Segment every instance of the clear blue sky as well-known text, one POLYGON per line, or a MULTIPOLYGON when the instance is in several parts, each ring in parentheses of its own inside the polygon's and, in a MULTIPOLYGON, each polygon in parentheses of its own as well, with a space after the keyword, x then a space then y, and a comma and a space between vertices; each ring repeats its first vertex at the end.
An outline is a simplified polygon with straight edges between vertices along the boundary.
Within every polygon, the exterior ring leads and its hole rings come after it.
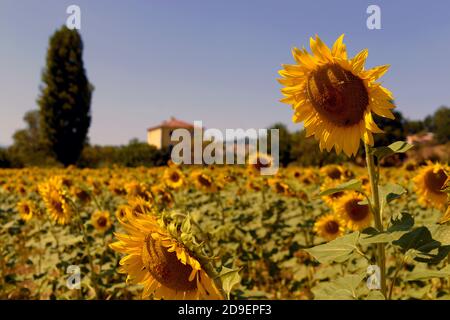
POLYGON ((85 45, 84 59, 90 81, 95 85, 92 107, 93 120, 89 134, 91 142, 101 144, 124 144, 134 137, 144 140, 147 128, 173 115, 187 121, 202 120, 205 127, 213 128, 264 128, 278 121, 288 124, 292 130, 301 127, 291 123, 292 112, 289 106, 279 103, 280 85, 275 81, 280 64, 293 62, 290 51, 293 46, 308 46, 310 37, 317 33, 330 45, 342 32, 346 34, 347 48, 352 56, 364 47, 369 49, 368 67, 391 63, 391 69, 383 79, 384 85, 393 91, 400 111, 407 117, 414 119, 423 117, 442 105, 450 105, 450 0, 420 1, 389 1, 375 0, 309 1, 181 0, 130 0, 124 1, 88 0, 0 0, 0 145, 10 145, 13 132, 24 125, 22 118, 26 111, 37 107, 36 99, 49 36, 67 20, 66 8, 71 4, 80 5, 82 12, 82 34, 85 45), (379 4, 382 14, 382 30, 367 30, 366 25, 366 9, 369 4, 379 4))

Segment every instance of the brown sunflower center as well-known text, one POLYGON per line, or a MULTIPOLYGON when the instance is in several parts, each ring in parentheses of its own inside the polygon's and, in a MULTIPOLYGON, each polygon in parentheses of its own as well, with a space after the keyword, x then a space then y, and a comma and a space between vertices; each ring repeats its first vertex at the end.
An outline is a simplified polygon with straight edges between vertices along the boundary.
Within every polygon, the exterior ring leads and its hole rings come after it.
POLYGON ((179 174, 177 172, 173 172, 171 175, 171 180, 174 182, 178 182, 180 178, 179 174))
POLYGON ((345 194, 344 193, 343 191, 339 191, 329 195, 330 198, 334 199, 338 199, 345 194))
POLYGON ((107 224, 107 219, 104 217, 100 217, 97 219, 97 223, 99 227, 105 227, 107 224))
POLYGON ((209 178, 208 177, 203 175, 204 174, 202 174, 198 176, 198 182, 202 185, 206 187, 210 187, 211 186, 211 182, 209 178))
POLYGON ((425 175, 424 182, 428 189, 435 193, 439 193, 443 192, 441 190, 447 178, 447 176, 444 170, 440 169, 439 171, 435 172, 432 170, 427 171, 425 175))
POLYGON ((352 221, 361 221, 365 219, 369 213, 369 209, 368 205, 361 205, 357 203, 361 201, 358 199, 353 199, 349 201, 348 201, 345 206, 346 211, 349 217, 352 221))
POLYGON ((329 169, 327 173, 328 177, 334 180, 340 179, 341 177, 341 171, 337 168, 332 168, 330 169, 329 169))
POLYGON ((180 261, 178 259, 175 252, 168 252, 166 248, 161 245, 159 241, 155 240, 149 235, 146 240, 142 250, 142 260, 145 268, 159 283, 171 289, 178 291, 191 291, 196 289, 196 281, 189 281, 189 277, 192 271, 192 267, 189 265, 185 265, 180 261))
POLYGON ((59 199, 59 195, 55 194, 53 194, 50 201, 51 202, 51 206, 56 213, 59 214, 63 214, 64 212, 64 210, 63 205, 61 199, 59 199))
POLYGON ((327 222, 324 227, 325 231, 329 234, 334 234, 338 233, 339 229, 339 225, 338 222, 331 220, 327 222))
POLYGON ((329 64, 319 68, 310 75, 307 82, 307 93, 308 97, 316 111, 323 117, 337 126, 347 127, 358 123, 363 119, 365 111, 369 103, 369 99, 367 90, 362 79, 354 75, 336 64, 329 64))
POLYGON ((271 163, 269 159, 265 158, 257 157, 256 162, 257 163, 253 164, 254 168, 258 171, 259 171, 263 168, 269 168, 271 165, 271 163))

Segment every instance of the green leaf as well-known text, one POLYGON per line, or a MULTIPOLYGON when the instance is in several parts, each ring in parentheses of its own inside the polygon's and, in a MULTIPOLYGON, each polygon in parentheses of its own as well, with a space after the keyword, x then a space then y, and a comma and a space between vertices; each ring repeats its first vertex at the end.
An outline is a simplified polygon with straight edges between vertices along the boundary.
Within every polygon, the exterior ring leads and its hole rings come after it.
POLYGON ((422 226, 409 232, 405 234, 399 239, 393 242, 394 245, 398 245, 402 248, 404 252, 410 251, 413 256, 414 260, 419 262, 430 263, 437 263, 445 259, 450 252, 450 246, 446 245, 441 245, 441 242, 434 240, 430 231, 427 227, 422 226))
POLYGON ((446 267, 440 270, 433 270, 425 268, 420 268, 417 270, 415 269, 406 276, 406 281, 427 280, 427 279, 436 278, 450 277, 450 266, 446 266, 446 267))
POLYGON ((414 146, 404 141, 398 141, 393 143, 386 147, 387 146, 375 148, 374 152, 374 156, 378 158, 379 160, 385 157, 392 155, 396 153, 404 153, 409 150, 414 146))
POLYGON ((223 266, 219 276, 221 278, 222 286, 223 289, 227 295, 227 298, 230 299, 230 294, 233 287, 239 284, 241 280, 241 276, 239 274, 240 268, 231 269, 224 266, 223 266))
POLYGON ((359 236, 359 232, 355 232, 350 234, 336 239, 325 244, 316 246, 305 250, 321 263, 326 263, 334 261, 337 262, 343 262, 349 259, 357 247, 359 236))
POLYGON ((379 186, 379 191, 381 202, 381 208, 383 209, 385 208, 387 204, 396 199, 400 198, 403 194, 407 193, 407 190, 401 186, 397 184, 387 184, 383 186, 379 186))
POLYGON ((391 220, 391 226, 386 230, 389 232, 403 231, 407 231, 411 229, 414 225, 414 218, 410 214, 406 212, 402 212, 400 217, 398 218, 394 218, 394 216, 391 220))
POLYGON ((402 212, 400 218, 391 218, 391 226, 384 232, 378 232, 378 230, 371 228, 366 229, 361 236, 359 241, 361 245, 366 245, 380 243, 389 243, 398 240, 411 229, 414 225, 414 218, 409 214, 405 212, 402 212))
POLYGON ((339 192, 341 192, 347 190, 361 190, 362 183, 361 181, 356 179, 353 179, 349 181, 341 184, 333 188, 328 189, 319 193, 319 196, 325 196, 339 192))
POLYGON ((191 223, 189 213, 184 220, 181 226, 181 231, 184 233, 190 233, 191 227, 191 223))
POLYGON ((339 278, 332 282, 326 282, 321 283, 312 289, 314 296, 316 300, 354 300, 358 299, 358 292, 357 288, 360 284, 363 279, 364 279, 365 275, 349 275, 339 278))

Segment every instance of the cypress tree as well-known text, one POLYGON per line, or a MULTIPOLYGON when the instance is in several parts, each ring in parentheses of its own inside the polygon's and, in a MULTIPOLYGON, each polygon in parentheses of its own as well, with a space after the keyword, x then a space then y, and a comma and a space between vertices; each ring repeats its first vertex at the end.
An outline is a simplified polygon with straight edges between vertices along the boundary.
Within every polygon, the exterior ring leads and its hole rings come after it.
POLYGON ((87 141, 87 135, 91 120, 90 108, 93 86, 89 83, 83 63, 83 43, 80 35, 77 30, 71 30, 64 26, 51 36, 47 53, 46 66, 42 74, 42 80, 41 93, 38 99, 38 104, 40 108, 40 129, 43 140, 54 154, 56 159, 66 166, 77 162, 81 154, 83 147, 87 141))

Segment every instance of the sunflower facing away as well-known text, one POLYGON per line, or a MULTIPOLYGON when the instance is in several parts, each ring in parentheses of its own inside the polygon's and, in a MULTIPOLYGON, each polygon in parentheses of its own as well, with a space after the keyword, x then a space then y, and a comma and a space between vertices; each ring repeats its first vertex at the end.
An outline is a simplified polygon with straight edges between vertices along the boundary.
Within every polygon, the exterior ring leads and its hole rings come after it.
POLYGON ((346 226, 353 231, 357 231, 365 229, 367 227, 369 227, 372 221, 372 215, 369 206, 366 204, 358 204, 365 199, 362 195, 355 192, 349 192, 343 196, 336 202, 335 207, 335 213, 346 222, 346 226))
POLYGON ((361 139, 369 145, 373 145, 373 138, 372 133, 382 133, 372 118, 372 112, 384 117, 395 119, 391 111, 394 107, 392 93, 375 81, 383 75, 388 69, 388 65, 380 66, 367 70, 363 69, 368 53, 367 49, 361 51, 352 59, 348 59, 346 46, 343 42, 343 34, 336 41, 330 50, 317 35, 316 39, 310 38, 311 55, 304 49, 294 48, 292 53, 297 64, 291 65, 283 65, 283 70, 278 71, 282 78, 278 81, 286 87, 281 90, 284 96, 281 102, 292 105, 294 112, 293 121, 297 123, 303 121, 307 136, 314 136, 319 142, 320 149, 330 151, 334 147, 338 155, 342 150, 347 156, 356 155, 361 139))
POLYGON ((320 236, 328 241, 331 241, 344 234, 345 230, 345 221, 338 216, 333 214, 329 214, 319 218, 315 223, 313 230, 320 236))
POLYGON ((212 280, 203 269, 201 263, 191 254, 188 249, 167 232, 152 215, 145 214, 137 217, 131 216, 126 223, 121 223, 128 234, 115 234, 119 241, 110 245, 111 249, 127 255, 121 259, 119 272, 128 274, 127 279, 128 283, 144 285, 142 296, 143 299, 151 297, 158 299, 221 299, 220 293, 212 280))
POLYGON ((438 209, 445 209, 445 205, 447 204, 447 194, 440 190, 442 190, 448 178, 448 174, 449 170, 448 166, 443 165, 438 163, 434 164, 429 162, 426 166, 422 167, 417 175, 414 179, 415 189, 418 196, 418 202, 423 206, 430 207, 434 207, 438 209))
POLYGON ((63 180, 58 177, 51 177, 47 182, 41 183, 38 187, 39 192, 44 202, 48 212, 52 220, 59 224, 63 225, 69 223, 72 215, 73 211, 70 205, 67 200, 67 195, 65 190, 63 186, 63 180))
POLYGON ((17 209, 22 220, 26 222, 30 220, 32 218, 36 211, 36 207, 34 203, 30 200, 21 200, 17 205, 17 209))

